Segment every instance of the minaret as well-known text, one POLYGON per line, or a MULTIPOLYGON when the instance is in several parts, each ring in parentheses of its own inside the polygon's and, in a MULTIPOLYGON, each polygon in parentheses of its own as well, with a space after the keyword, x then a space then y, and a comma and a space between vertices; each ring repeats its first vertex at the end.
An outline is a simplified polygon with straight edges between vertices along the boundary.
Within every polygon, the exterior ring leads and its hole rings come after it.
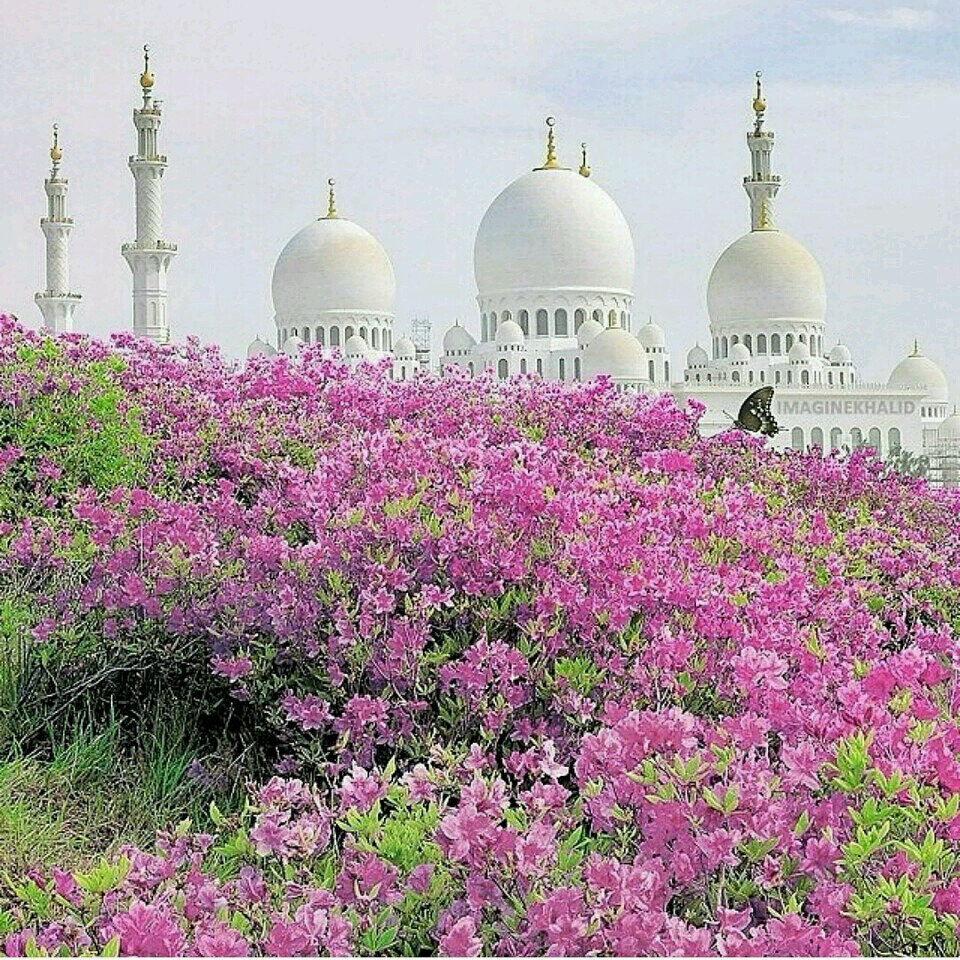
POLYGON ((81 298, 81 294, 69 292, 69 267, 68 244, 74 221, 66 215, 66 198, 68 187, 68 180, 60 176, 60 163, 62 152, 59 144, 58 127, 54 123, 52 145, 49 152, 52 163, 50 177, 46 179, 44 184, 48 202, 47 216, 39 221, 46 240, 46 288, 35 295, 35 300, 43 316, 45 329, 53 333, 72 332, 74 314, 81 298))
POLYGON ((122 245, 122 252, 133 274, 134 333, 162 344, 169 342, 169 320, 167 312, 167 270, 177 251, 176 244, 163 239, 162 202, 161 182, 168 158, 158 152, 157 135, 161 120, 161 101, 152 99, 154 78, 149 68, 149 48, 144 45, 144 70, 140 77, 143 100, 142 107, 134 110, 133 117, 138 136, 138 155, 129 157, 129 166, 136 182, 136 241, 122 245))
POLYGON ((766 104, 762 94, 761 79, 761 71, 756 72, 756 94, 753 104, 755 119, 754 129, 746 134, 751 156, 752 173, 744 179, 744 187, 750 199, 751 209, 751 230, 776 229, 773 220, 773 203, 780 186, 780 176, 771 173, 771 156, 774 144, 774 133, 763 128, 766 104))

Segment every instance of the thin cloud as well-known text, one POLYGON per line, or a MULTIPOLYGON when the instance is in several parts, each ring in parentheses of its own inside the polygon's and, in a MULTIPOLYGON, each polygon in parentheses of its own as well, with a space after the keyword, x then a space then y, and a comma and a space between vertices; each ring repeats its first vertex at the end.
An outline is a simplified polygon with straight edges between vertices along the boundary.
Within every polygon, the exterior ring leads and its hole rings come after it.
POLYGON ((820 12, 824 18, 840 24, 892 29, 910 31, 930 29, 937 23, 937 15, 933 10, 908 7, 892 7, 876 13, 865 13, 848 9, 827 9, 820 12))

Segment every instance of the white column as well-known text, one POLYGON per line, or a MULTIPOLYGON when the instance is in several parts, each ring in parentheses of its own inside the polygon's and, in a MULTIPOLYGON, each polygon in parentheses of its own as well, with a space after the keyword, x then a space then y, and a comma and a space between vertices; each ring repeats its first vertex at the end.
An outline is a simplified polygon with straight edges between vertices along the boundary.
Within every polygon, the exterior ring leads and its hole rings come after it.
POLYGON ((766 105, 762 93, 760 74, 758 70, 756 94, 753 104, 755 115, 755 125, 753 130, 747 133, 747 141, 751 156, 751 174, 744 178, 744 186, 750 200, 751 210, 751 230, 775 229, 773 218, 773 202, 779 190, 781 177, 771 172, 771 157, 774 144, 774 133, 763 128, 766 105))
POLYGON ((69 292, 69 238, 73 228, 73 220, 67 216, 66 201, 68 181, 60 175, 60 163, 62 152, 59 146, 58 129, 54 124, 53 133, 53 143, 50 150, 52 165, 50 177, 46 179, 44 184, 48 202, 47 216, 41 219, 40 225, 46 241, 46 284, 44 290, 36 294, 35 301, 42 314, 45 329, 54 333, 72 332, 74 315, 81 298, 80 294, 69 292))
POLYGON ((136 240, 123 245, 122 252, 130 267, 133 279, 133 327, 135 333, 161 343, 169 343, 170 335, 167 308, 167 270, 177 251, 177 244, 163 239, 162 178, 167 165, 167 158, 158 152, 158 132, 161 121, 161 101, 152 99, 154 79, 150 71, 148 49, 145 45, 144 70, 140 78, 143 101, 142 107, 134 110, 133 119, 137 134, 137 154, 129 158, 129 167, 135 180, 136 212, 136 240))

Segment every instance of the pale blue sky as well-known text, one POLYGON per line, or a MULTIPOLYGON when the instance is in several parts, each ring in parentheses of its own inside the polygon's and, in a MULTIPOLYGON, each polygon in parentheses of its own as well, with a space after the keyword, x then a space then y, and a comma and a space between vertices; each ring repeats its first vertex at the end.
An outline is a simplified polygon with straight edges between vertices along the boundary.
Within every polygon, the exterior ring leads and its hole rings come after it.
POLYGON ((501 188, 540 160, 543 116, 556 114, 561 158, 573 163, 580 140, 588 140, 595 179, 620 203, 633 232, 637 255, 635 316, 650 313, 664 326, 676 362, 707 333, 705 282, 720 250, 749 226, 743 186, 753 71, 764 69, 769 127, 777 132, 776 170, 784 177, 777 223, 807 245, 824 267, 828 292, 828 340, 845 339, 869 380, 884 379, 916 335, 960 391, 960 5, 954 0, 904 0, 899 4, 845 0, 727 0, 494 3, 232 3, 170 0, 161 5, 67 0, 45 12, 20 0, 0 0, 0 33, 6 41, 0 80, 0 306, 39 326, 33 294, 42 284, 43 238, 39 231, 50 122, 60 122, 71 189, 73 287, 84 294, 77 325, 99 336, 130 325, 130 273, 118 250, 133 234, 133 181, 125 162, 133 147, 141 45, 149 41, 165 118, 160 141, 171 162, 165 181, 166 233, 181 249, 170 271, 170 309, 175 339, 192 332, 238 356, 256 333, 273 337, 269 283, 274 260, 288 238, 323 209, 326 177, 337 177, 340 211, 376 233, 392 258, 398 281, 397 327, 402 333, 415 313, 431 317, 437 338, 456 316, 477 330, 471 248, 482 213, 501 188))

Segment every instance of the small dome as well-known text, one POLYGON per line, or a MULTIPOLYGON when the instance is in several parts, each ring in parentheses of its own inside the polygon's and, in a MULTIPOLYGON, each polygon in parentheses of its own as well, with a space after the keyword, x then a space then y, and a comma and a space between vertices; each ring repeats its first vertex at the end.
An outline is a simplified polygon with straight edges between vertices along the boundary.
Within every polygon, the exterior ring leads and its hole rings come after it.
POLYGON ((555 168, 529 171, 508 185, 490 204, 477 231, 474 252, 475 279, 480 297, 510 291, 540 289, 556 290, 573 288, 631 294, 635 267, 634 247, 629 227, 618 205, 596 182, 572 170, 555 168))
POLYGON ((454 353, 462 351, 471 351, 476 345, 476 341, 470 333, 463 327, 456 323, 445 332, 443 339, 443 349, 445 353, 454 353))
POLYGON ((802 244, 779 230, 755 230, 743 236, 728 247, 720 256, 710 276, 707 295, 709 316, 713 325, 739 324, 777 319, 796 319, 823 321, 826 309, 826 299, 824 277, 818 263, 802 244))
POLYGON ((327 311, 352 311, 392 316, 395 296, 395 280, 392 265, 379 241, 357 224, 340 217, 324 217, 311 222, 296 234, 284 247, 275 265, 272 283, 272 297, 278 322, 294 322, 327 311))
POLYGON ((284 354, 288 356, 296 356, 300 352, 304 345, 304 341, 297 335, 290 335, 284 342, 281 349, 284 354))
POLYGON ((751 353, 744 343, 740 342, 736 342, 730 349, 729 356, 732 361, 748 361, 751 357, 751 353))
POLYGON ((398 359, 416 359, 416 347, 412 340, 406 337, 401 337, 396 343, 393 350, 394 356, 398 359))
POLYGON ((357 334, 353 334, 346 342, 344 348, 345 357, 349 359, 366 358, 369 354, 369 348, 366 341, 357 334))
POLYGON ((498 345, 519 344, 524 343, 525 338, 521 327, 516 321, 510 320, 506 320, 499 325, 496 336, 496 342, 498 345))
POLYGON ((797 340, 790 349, 788 356, 791 361, 803 361, 810 358, 810 349, 804 341, 797 340))
POLYGON ((251 343, 247 349, 246 355, 248 359, 260 356, 274 356, 278 351, 270 344, 257 337, 251 343))
POLYGON ((837 343, 830 351, 828 357, 830 363, 838 365, 843 364, 848 364, 852 362, 852 357, 849 349, 843 343, 837 343))
POLYGON ((706 366, 709 362, 709 358, 707 352, 698 343, 688 352, 687 359, 687 367, 695 367, 706 366))
POLYGON ((937 438, 940 440, 960 440, 960 413, 955 412, 942 421, 937 430, 937 438))
POLYGON ((661 327, 654 323, 651 318, 646 325, 641 326, 637 336, 643 346, 648 349, 665 348, 666 344, 665 335, 661 327))
POLYGON ((593 339, 585 351, 584 357, 585 373, 587 378, 605 374, 616 380, 626 380, 632 382, 648 381, 646 358, 646 352, 638 340, 630 332, 618 326, 606 328, 593 339))
POLYGON ((914 353, 900 361, 891 374, 887 384, 891 388, 925 388, 927 398, 937 402, 945 402, 949 397, 948 385, 944 374, 934 362, 921 354, 915 345, 914 353))
POLYGON ((582 322, 576 333, 579 346, 584 347, 591 343, 594 338, 604 330, 604 326, 598 321, 591 317, 582 322))

